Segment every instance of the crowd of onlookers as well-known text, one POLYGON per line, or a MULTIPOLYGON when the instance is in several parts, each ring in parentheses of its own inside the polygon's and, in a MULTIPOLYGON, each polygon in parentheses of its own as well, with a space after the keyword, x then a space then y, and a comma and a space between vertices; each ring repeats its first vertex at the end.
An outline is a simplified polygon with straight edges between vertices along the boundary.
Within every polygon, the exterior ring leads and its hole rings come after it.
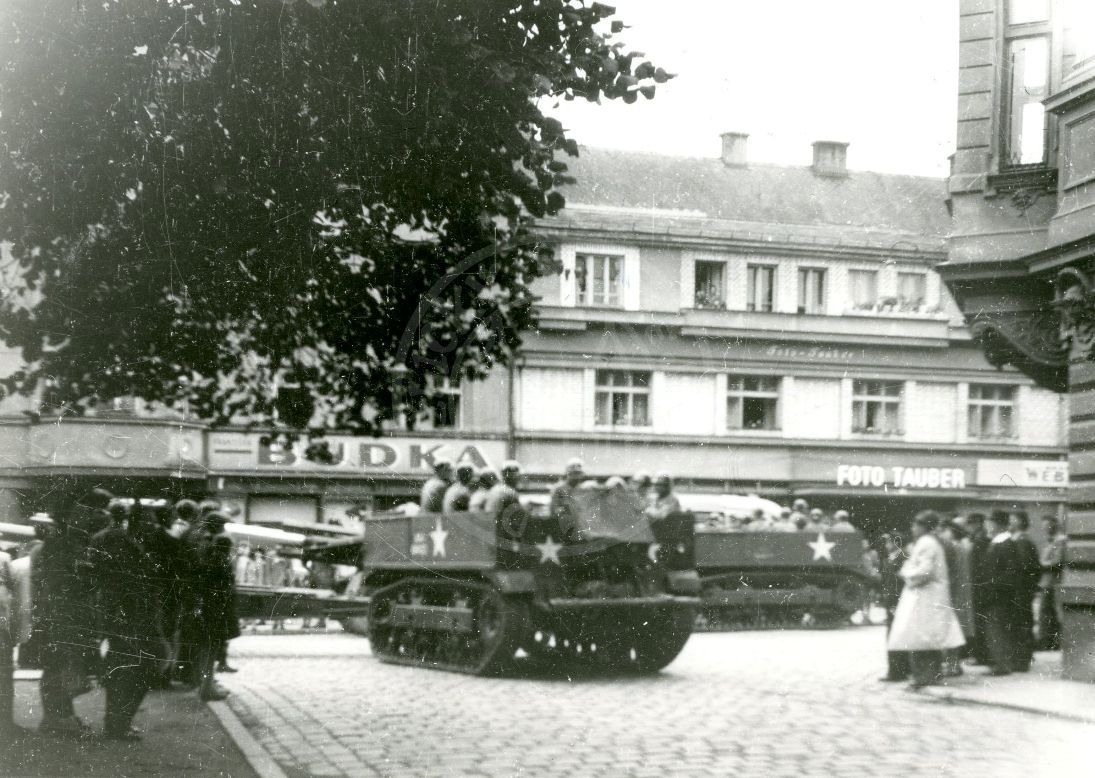
POLYGON ((755 510, 751 516, 727 516, 709 522, 710 528, 731 532, 760 532, 764 531, 785 532, 856 532, 856 527, 851 523, 849 511, 839 509, 830 514, 819 508, 811 508, 804 499, 799 498, 793 501, 791 507, 781 506, 778 516, 774 516, 760 509, 755 510))
POLYGON ((906 545, 895 535, 885 536, 885 550, 880 559, 880 588, 888 616, 888 671, 883 681, 912 680, 911 688, 919 688, 962 673, 961 659, 987 667, 991 676, 1029 671, 1035 649, 1054 650, 1060 646, 1060 619, 1056 593, 1062 571, 1064 539, 1054 515, 1042 518, 1045 542, 1039 549, 1029 536, 1029 517, 1023 510, 997 511, 987 515, 973 513, 945 520, 933 510, 920 512, 913 521, 911 542, 906 545))
POLYGON ((203 700, 223 699, 228 693, 214 679, 216 669, 227 670, 226 643, 240 633, 236 617, 232 541, 223 531, 229 519, 218 503, 181 500, 173 505, 164 502, 118 499, 105 490, 96 488, 53 517, 36 517, 36 537, 16 559, 0 554, 0 617, 0 734, 13 738, 26 734, 14 724, 11 688, 13 649, 18 645, 20 666, 40 667, 41 733, 82 737, 92 730, 74 714, 73 699, 91 690, 95 679, 105 689, 104 737, 129 741, 141 737, 130 725, 149 688, 194 688, 203 700))

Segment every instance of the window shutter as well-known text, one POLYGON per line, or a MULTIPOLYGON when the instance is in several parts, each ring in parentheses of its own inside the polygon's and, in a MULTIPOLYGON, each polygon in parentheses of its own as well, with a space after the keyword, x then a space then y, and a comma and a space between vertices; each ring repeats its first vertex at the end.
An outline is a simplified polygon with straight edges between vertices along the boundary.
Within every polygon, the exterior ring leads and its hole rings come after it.
POLYGON ((623 295, 624 309, 629 310, 640 310, 640 280, 639 253, 637 249, 628 249, 625 255, 623 280, 624 286, 623 295))
POLYGON ((573 249, 563 248, 562 253, 562 271, 560 277, 560 306, 574 307, 576 303, 576 281, 575 277, 576 255, 573 249))

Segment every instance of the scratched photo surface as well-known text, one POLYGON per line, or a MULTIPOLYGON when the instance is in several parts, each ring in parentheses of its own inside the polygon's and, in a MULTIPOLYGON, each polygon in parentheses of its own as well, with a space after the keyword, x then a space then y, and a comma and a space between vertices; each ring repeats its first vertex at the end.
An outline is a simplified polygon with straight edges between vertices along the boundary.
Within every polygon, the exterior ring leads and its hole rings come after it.
POLYGON ((1095 724, 1095 27, 1091 0, 828 0, 615 0, 0 0, 0 776, 278 778, 342 776, 1088 776, 1095 724))

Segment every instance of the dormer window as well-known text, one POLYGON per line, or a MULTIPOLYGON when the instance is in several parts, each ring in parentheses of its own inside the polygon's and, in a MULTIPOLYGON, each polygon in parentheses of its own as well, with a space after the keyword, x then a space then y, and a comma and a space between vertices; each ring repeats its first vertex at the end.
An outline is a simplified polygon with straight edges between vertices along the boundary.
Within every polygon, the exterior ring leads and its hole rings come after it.
POLYGON ((581 254, 577 254, 575 265, 575 272, 578 301, 580 305, 610 307, 623 307, 622 286, 624 262, 624 256, 581 254))
POLYGON ((725 304, 725 263, 716 261, 696 261, 694 273, 694 306, 698 309, 725 309, 725 304))

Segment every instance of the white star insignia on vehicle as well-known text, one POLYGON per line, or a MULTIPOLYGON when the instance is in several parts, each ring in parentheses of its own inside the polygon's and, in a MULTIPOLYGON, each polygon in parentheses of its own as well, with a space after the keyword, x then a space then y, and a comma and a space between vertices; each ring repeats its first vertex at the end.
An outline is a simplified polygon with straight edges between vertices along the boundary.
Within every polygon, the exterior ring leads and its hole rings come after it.
POLYGON ((831 552, 833 547, 838 544, 826 540, 823 532, 818 534, 817 541, 807 543, 812 548, 814 553, 813 560, 827 559, 832 562, 831 552))
POLYGON ((442 526, 440 519, 435 521, 435 529, 428 534, 431 536, 433 552, 432 557, 446 557, 446 552, 445 543, 449 533, 442 526))
POLYGON ((648 557, 652 563, 657 564, 658 560, 658 554, 662 546, 658 543, 651 543, 648 547, 648 551, 647 553, 648 557))
POLYGON ((544 542, 535 544, 541 555, 540 563, 552 561, 556 564, 560 564, 559 552, 563 545, 554 542, 553 538, 549 535, 544 542))

